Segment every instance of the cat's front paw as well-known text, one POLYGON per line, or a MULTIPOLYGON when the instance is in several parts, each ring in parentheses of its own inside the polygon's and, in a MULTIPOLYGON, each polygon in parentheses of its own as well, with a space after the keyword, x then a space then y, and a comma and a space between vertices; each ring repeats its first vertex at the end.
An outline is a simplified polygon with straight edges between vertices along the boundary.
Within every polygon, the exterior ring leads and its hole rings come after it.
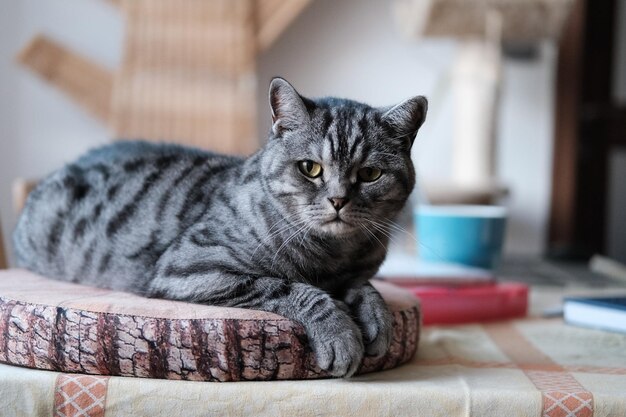
POLYGON ((380 357, 387 353, 393 334, 393 325, 394 319, 381 295, 370 285, 367 284, 360 287, 350 289, 346 294, 345 301, 351 310, 352 314, 362 331, 365 348, 366 353, 371 356, 380 357))
POLYGON ((380 357, 386 354, 389 348, 393 335, 393 316, 385 305, 374 306, 368 305, 363 305, 358 310, 358 320, 362 328, 365 350, 368 355, 376 357, 380 357))
POLYGON ((340 312, 342 317, 333 321, 331 325, 321 331, 317 331, 311 342, 319 367, 333 376, 338 377, 350 377, 356 372, 361 362, 364 352, 364 348, 360 330, 356 324, 349 318, 347 314, 340 312))

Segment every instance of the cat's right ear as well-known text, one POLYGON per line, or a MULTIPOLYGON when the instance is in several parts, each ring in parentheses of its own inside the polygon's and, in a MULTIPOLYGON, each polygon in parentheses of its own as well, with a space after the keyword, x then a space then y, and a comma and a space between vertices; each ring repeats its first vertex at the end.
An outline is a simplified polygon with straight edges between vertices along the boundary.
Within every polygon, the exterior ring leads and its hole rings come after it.
POLYGON ((272 116, 272 131, 276 136, 280 136, 283 132, 296 129, 304 123, 309 122, 310 117, 302 98, 291 84, 282 78, 277 77, 271 80, 269 91, 269 100, 272 116))

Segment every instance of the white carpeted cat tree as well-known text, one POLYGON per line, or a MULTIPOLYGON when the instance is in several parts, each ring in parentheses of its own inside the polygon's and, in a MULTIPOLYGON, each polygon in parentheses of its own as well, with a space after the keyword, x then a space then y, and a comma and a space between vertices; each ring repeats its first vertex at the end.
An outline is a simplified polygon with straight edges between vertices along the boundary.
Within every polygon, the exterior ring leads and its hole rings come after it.
POLYGON ((397 0, 395 4, 396 21, 404 33, 415 38, 432 37, 453 38, 459 40, 459 47, 450 82, 455 102, 455 110, 451 183, 441 187, 426 187, 431 200, 448 203, 489 203, 506 193, 507 189, 496 180, 495 150, 496 146, 495 128, 502 80, 502 51, 505 44, 523 45, 534 44, 545 39, 557 39, 574 0, 397 0))

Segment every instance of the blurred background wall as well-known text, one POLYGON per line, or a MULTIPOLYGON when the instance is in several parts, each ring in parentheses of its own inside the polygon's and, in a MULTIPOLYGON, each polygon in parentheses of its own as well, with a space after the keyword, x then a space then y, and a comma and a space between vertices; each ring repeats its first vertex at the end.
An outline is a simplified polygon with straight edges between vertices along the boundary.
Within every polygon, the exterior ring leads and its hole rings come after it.
MULTIPOLYGON (((427 40, 416 42, 401 38, 392 21, 390 2, 375 0, 314 0, 273 46, 258 58, 258 135, 263 141, 269 128, 266 88, 272 75, 286 76, 305 96, 339 95, 378 105, 389 105, 412 95, 423 94, 431 99, 429 119, 419 135, 414 149, 420 181, 441 181, 449 177, 453 112, 450 93, 444 84, 457 49, 453 42, 427 40)), ((104 127, 60 93, 14 63, 14 56, 37 31, 50 35, 72 49, 110 68, 117 67, 120 63, 124 22, 118 10, 101 0, 70 0, 42 2, 35 0, 3 0, 0 19, 0 211, 6 236, 10 235, 16 219, 10 203, 10 185, 15 177, 39 178, 77 156, 89 148, 106 142, 110 135, 104 127)), ((552 149, 555 47, 546 43, 540 47, 538 55, 530 60, 505 59, 504 80, 498 126, 498 176, 512 191, 509 203, 511 214, 506 251, 511 254, 540 255, 544 250, 550 196, 552 149)), ((620 182, 625 178, 626 154, 620 153, 612 157, 612 185, 615 197, 611 199, 609 245, 612 251, 624 251, 626 199, 620 182)), ((616 94, 626 103, 626 25, 621 24, 616 94)), ((622 21, 626 23, 626 0, 620 0, 622 21)))
POLYGON ((18 65, 15 60, 16 53, 38 32, 42 32, 62 41, 68 46, 108 67, 115 67, 119 62, 122 48, 123 22, 118 11, 105 2, 94 0, 70 0, 43 2, 35 0, 18 1, 2 0, 0 18, 0 211, 6 246, 10 250, 10 237, 16 218, 11 202, 11 186, 14 179, 20 177, 37 179, 58 168, 89 148, 106 142, 110 135, 106 128, 64 95, 18 65))

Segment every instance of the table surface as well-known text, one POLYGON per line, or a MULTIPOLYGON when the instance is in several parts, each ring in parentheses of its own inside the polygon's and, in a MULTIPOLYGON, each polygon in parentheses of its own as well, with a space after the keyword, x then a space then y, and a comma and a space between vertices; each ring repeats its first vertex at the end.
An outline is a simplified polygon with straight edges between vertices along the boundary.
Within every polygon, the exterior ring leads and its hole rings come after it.
POLYGON ((626 285, 601 277, 573 278, 577 274, 538 262, 530 267, 526 264, 511 267, 500 274, 505 278, 531 282, 546 272, 546 279, 534 283, 531 294, 531 317, 523 320, 454 326, 427 327, 423 333, 417 355, 411 362, 397 369, 341 380, 213 383, 65 374, 0 365, 0 396, 3 400, 3 409, 16 416, 160 416, 255 415, 342 416, 346 415, 443 416, 626 416, 626 335, 567 326, 559 318, 543 319, 538 316, 547 307, 558 305, 564 294, 626 293, 626 285))

